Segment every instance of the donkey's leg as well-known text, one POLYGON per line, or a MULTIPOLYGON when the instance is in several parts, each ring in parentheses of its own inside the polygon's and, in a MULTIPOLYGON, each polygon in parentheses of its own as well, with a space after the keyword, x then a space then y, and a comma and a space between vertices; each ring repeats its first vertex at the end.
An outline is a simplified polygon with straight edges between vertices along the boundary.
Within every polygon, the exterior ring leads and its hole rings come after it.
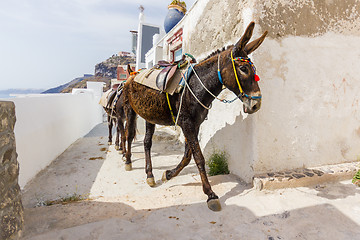
POLYGON ((125 170, 128 171, 132 170, 131 155, 131 148, 132 142, 135 136, 136 132, 136 114, 132 109, 128 108, 127 110, 126 119, 126 135, 127 145, 127 150, 125 154, 126 161, 125 162, 125 170))
POLYGON ((188 165, 191 159, 192 153, 189 145, 186 140, 185 145, 185 150, 184 155, 181 162, 177 165, 174 169, 165 171, 162 177, 162 181, 164 182, 169 180, 174 177, 178 175, 184 167, 188 165))
POLYGON ((115 147, 116 150, 122 150, 122 146, 119 144, 120 140, 119 142, 120 127, 121 121, 120 123, 121 119, 119 118, 117 118, 116 134, 115 147))
POLYGON ((112 117, 111 119, 110 115, 108 115, 108 133, 109 131, 108 138, 108 145, 111 145, 112 143, 112 126, 113 128, 112 117))
POLYGON ((121 140, 120 145, 120 149, 122 152, 123 156, 125 156, 126 150, 126 145, 125 147, 126 141, 126 135, 124 126, 124 122, 122 118, 119 118, 118 123, 118 125, 120 133, 121 140))
MULTIPOLYGON (((177 165, 177 167, 171 170, 169 170, 165 171, 162 177, 162 181, 166 181, 178 175, 182 170, 182 169, 188 165, 191 159, 192 153, 189 145, 186 139, 185 140, 185 150, 184 155, 181 162, 177 165)), ((196 134, 197 135, 198 135, 199 129, 198 127, 195 132, 196 134)))
POLYGON ((203 187, 203 191, 208 197, 207 203, 209 208, 210 209, 214 211, 220 211, 221 209, 221 205, 217 195, 213 192, 210 185, 206 174, 205 165, 205 160, 201 150, 200 147, 195 129, 196 129, 192 122, 189 121, 184 124, 183 124, 182 128, 185 138, 186 138, 194 157, 194 159, 198 168, 200 175, 203 187))
POLYGON ((147 176, 147 184, 152 187, 155 186, 155 182, 154 177, 152 171, 151 153, 152 141, 152 137, 154 133, 155 129, 155 124, 152 124, 146 121, 146 132, 144 140, 144 144, 145 158, 146 163, 145 172, 147 176))

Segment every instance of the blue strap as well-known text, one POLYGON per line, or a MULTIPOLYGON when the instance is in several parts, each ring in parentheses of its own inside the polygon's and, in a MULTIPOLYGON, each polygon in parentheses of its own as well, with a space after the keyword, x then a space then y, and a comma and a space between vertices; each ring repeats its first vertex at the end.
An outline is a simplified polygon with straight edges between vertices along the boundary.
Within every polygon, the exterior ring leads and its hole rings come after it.
POLYGON ((224 85, 223 82, 220 71, 218 68, 218 75, 219 81, 220 81, 222 85, 224 85))
POLYGON ((197 64, 192 64, 191 63, 192 67, 190 65, 187 69, 184 75, 186 79, 185 79, 182 77, 179 83, 179 85, 183 86, 185 85, 185 81, 189 81, 188 80, 193 72, 193 67, 197 64))
POLYGON ((244 93, 244 96, 248 98, 249 99, 261 99, 262 98, 261 94, 260 96, 250 96, 244 93))

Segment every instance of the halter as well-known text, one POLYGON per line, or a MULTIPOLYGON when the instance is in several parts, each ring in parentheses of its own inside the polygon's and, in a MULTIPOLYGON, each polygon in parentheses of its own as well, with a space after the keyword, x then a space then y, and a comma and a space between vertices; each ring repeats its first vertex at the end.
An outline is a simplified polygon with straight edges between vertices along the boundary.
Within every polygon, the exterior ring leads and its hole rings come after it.
MULTIPOLYGON (((245 97, 249 99, 261 99, 263 96, 249 96, 243 91, 238 78, 234 62, 237 61, 243 61, 249 63, 253 70, 255 74, 255 81, 259 81, 259 77, 256 74, 256 69, 254 65, 249 58, 245 57, 239 57, 234 59, 231 51, 231 58, 234 71, 236 79, 240 92, 238 96, 232 100, 221 99, 216 96, 209 90, 205 86, 197 74, 192 64, 188 61, 188 72, 191 66, 191 68, 196 77, 207 92, 216 99, 224 103, 230 103, 234 102, 238 97, 241 101, 243 100, 239 96, 245 97)), ((166 92, 166 97, 172 119, 175 125, 175 130, 177 125, 178 120, 181 109, 183 97, 186 87, 201 106, 208 110, 211 108, 206 106, 197 98, 195 94, 191 89, 186 80, 190 77, 188 74, 181 73, 182 77, 184 80, 184 89, 181 95, 179 108, 176 119, 171 106, 169 96, 166 92)), ((223 86, 223 82, 220 71, 220 53, 218 56, 218 74, 219 80, 223 86)), ((185 56, 191 57, 195 61, 194 57, 189 54, 185 53, 185 56)))
MULTIPOLYGON (((256 74, 256 69, 250 58, 246 57, 238 57, 234 59, 232 51, 231 52, 231 59, 235 76, 240 92, 240 93, 237 97, 242 96, 240 97, 245 97, 249 99, 260 99, 262 98, 261 94, 260 96, 250 96, 244 92, 242 88, 238 78, 236 69, 235 65, 235 61, 240 61, 249 63, 253 70, 255 75, 255 81, 259 81, 259 77, 256 74)), ((220 82, 224 85, 223 82, 220 71, 219 63, 220 55, 219 53, 218 58, 218 77, 220 82)))

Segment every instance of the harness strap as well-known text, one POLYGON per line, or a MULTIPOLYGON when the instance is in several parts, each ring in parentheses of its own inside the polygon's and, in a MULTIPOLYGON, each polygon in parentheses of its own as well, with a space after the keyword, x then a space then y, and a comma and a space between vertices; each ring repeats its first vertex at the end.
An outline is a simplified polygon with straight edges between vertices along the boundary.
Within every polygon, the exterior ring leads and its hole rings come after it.
POLYGON ((168 94, 169 95, 166 91, 166 95, 167 101, 170 111, 173 122, 176 123, 172 108, 170 102, 168 94))
POLYGON ((241 95, 244 95, 244 93, 240 84, 237 74, 235 65, 232 50, 231 52, 231 58, 234 72, 237 83, 240 91, 241 95))
POLYGON ((218 78, 221 84, 224 85, 221 75, 220 68, 220 54, 218 54, 218 70, 217 68, 218 74, 218 78))

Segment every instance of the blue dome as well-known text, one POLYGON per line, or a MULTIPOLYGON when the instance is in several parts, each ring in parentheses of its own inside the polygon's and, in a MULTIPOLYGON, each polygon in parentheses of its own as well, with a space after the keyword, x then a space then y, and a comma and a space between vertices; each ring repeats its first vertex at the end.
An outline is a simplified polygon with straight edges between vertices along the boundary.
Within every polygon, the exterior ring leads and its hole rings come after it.
POLYGON ((174 8, 170 8, 165 18, 164 23, 164 28, 166 33, 168 33, 183 17, 184 15, 185 14, 180 11, 174 8))

